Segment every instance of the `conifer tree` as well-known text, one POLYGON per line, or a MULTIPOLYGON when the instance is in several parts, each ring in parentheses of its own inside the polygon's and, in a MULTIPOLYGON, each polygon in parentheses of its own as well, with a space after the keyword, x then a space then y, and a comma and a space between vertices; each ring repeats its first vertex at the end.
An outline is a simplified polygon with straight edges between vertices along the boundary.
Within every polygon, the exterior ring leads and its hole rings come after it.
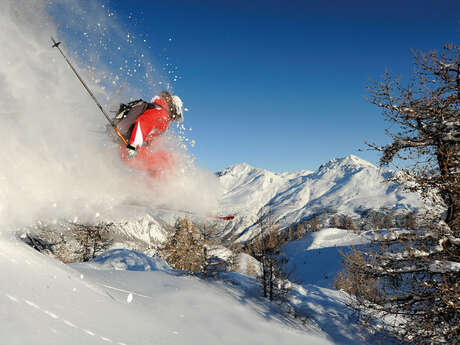
POLYGON ((280 250, 283 242, 279 234, 279 226, 274 222, 270 210, 261 225, 261 232, 257 238, 253 240, 249 248, 249 253, 261 263, 262 269, 262 275, 260 278, 263 288, 263 296, 272 300, 287 293, 283 282, 285 277, 282 266, 286 263, 284 261, 280 256, 280 250))
POLYGON ((355 226, 353 222, 353 220, 350 216, 346 216, 345 218, 344 225, 345 229, 350 230, 355 230, 355 226))
POLYGON ((162 255, 166 261, 170 265, 175 269, 184 270, 191 272, 199 272, 203 270, 205 262, 205 252, 203 243, 201 239, 197 224, 193 223, 189 218, 179 218, 176 222, 171 235, 164 246, 161 251, 162 255))

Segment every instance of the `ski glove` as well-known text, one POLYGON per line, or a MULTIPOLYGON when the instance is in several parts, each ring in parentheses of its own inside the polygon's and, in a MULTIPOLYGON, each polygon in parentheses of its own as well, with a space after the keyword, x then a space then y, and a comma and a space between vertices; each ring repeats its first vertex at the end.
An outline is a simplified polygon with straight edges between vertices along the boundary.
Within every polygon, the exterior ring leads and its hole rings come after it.
POLYGON ((136 148, 136 147, 133 146, 129 144, 125 147, 127 147, 128 158, 136 158, 138 154, 138 152, 136 148))

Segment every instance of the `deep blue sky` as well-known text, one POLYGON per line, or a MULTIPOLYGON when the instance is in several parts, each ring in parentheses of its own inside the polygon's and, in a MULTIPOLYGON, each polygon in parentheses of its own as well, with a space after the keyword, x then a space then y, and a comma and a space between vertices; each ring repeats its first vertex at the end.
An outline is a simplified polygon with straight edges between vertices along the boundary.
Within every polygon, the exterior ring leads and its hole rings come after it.
POLYGON ((378 163, 378 155, 373 152, 357 152, 365 148, 364 141, 387 142, 384 132, 386 124, 381 120, 379 111, 363 98, 368 94, 365 87, 369 79, 379 79, 387 69, 396 74, 407 75, 412 71, 411 49, 440 49, 445 42, 458 43, 460 31, 460 2, 456 1, 329 1, 327 6, 318 1, 273 0, 257 1, 196 1, 192 0, 142 1, 107 0, 107 4, 130 29, 148 38, 151 45, 151 54, 159 65, 172 64, 181 78, 173 84, 173 89, 184 101, 190 111, 186 113, 185 125, 194 129, 187 135, 196 140, 196 146, 192 151, 200 165, 213 171, 241 162, 278 172, 305 169, 314 169, 331 158, 355 154, 374 163, 378 163))

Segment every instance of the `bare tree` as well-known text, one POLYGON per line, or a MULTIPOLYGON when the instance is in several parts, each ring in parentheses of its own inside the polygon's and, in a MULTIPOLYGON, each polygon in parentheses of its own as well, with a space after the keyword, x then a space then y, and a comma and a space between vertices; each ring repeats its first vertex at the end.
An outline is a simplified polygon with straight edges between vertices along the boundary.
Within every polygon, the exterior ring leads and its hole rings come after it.
POLYGON ((339 227, 339 223, 338 219, 336 215, 334 215, 330 218, 329 222, 329 226, 332 228, 337 228, 339 227))
POLYGON ((374 212, 376 213, 372 214, 371 218, 370 218, 373 229, 382 229, 383 227, 383 217, 378 212, 374 212))
POLYGON ((386 214, 383 218, 383 224, 382 224, 384 229, 389 229, 393 227, 393 220, 390 214, 386 214))
MULTIPOLYGON (((198 239, 200 245, 202 249, 202 257, 203 263, 200 271, 205 275, 215 272, 217 267, 223 263, 223 260, 219 259, 212 255, 212 250, 218 245, 219 241, 219 234, 216 233, 216 224, 197 224, 196 228, 199 236, 198 239)), ((232 250, 232 256, 230 259, 229 266, 233 266, 234 255, 232 250)), ((234 250, 237 251, 237 244, 235 241, 232 245, 232 249, 236 249, 234 250)))
POLYGON ((460 141, 460 118, 459 114, 460 100, 460 86, 459 47, 451 45, 446 45, 441 53, 432 51, 427 54, 415 51, 415 69, 413 81, 406 87, 401 84, 399 78, 395 79, 387 71, 383 82, 375 82, 370 88, 371 94, 370 101, 381 109, 383 115, 386 120, 397 125, 395 132, 386 131, 393 139, 388 145, 381 147, 372 143, 372 147, 382 152, 380 163, 385 167, 396 159, 409 160, 417 160, 412 168, 402 170, 402 174, 396 176, 397 182, 403 182, 408 189, 420 192, 425 196, 443 203, 447 210, 444 221, 453 229, 460 221, 460 179, 459 175, 460 141))
POLYGON ((330 221, 330 226, 333 227, 340 229, 346 229, 345 218, 343 215, 337 214, 332 217, 330 221))
POLYGON ((79 250, 77 251, 81 257, 80 261, 86 262, 94 259, 97 255, 102 254, 105 250, 109 249, 113 242, 109 237, 110 228, 112 227, 112 223, 93 225, 73 223, 71 231, 79 244, 79 250))
POLYGON ((413 77, 408 86, 403 86, 399 78, 394 79, 388 72, 383 81, 373 83, 370 87, 370 101, 382 110, 384 118, 392 124, 393 131, 387 131, 393 140, 383 147, 373 144, 369 146, 382 152, 380 163, 384 167, 402 158, 413 165, 396 173, 394 179, 409 190, 418 192, 435 206, 442 206, 447 211, 442 215, 431 215, 413 232, 392 232, 372 243, 367 251, 354 250, 344 258, 345 271, 337 278, 337 285, 355 296, 355 307, 372 320, 388 320, 383 317, 392 315, 394 322, 382 324, 385 328, 410 343, 427 344, 460 344, 460 214, 459 210, 460 180, 459 152, 460 146, 460 68, 459 47, 447 44, 442 52, 414 53, 415 69, 413 77))
POLYGON ((248 249, 249 253, 261 263, 262 267, 262 271, 261 282, 263 286, 263 296, 272 300, 286 294, 287 290, 284 283, 285 277, 283 270, 283 266, 286 264, 285 259, 280 256, 280 251, 283 241, 279 233, 279 228, 278 224, 274 222, 271 216, 271 212, 269 212, 261 226, 261 233, 251 244, 248 249))
POLYGON ((350 216, 346 216, 344 221, 344 225, 345 229, 350 230, 354 230, 356 229, 354 223, 353 224, 353 220, 350 216))
POLYGON ((411 213, 407 214, 403 221, 402 227, 406 229, 411 229, 413 230, 417 228, 417 220, 415 215, 412 211, 411 213))
POLYGON ((63 222, 58 224, 50 224, 42 223, 35 225, 33 231, 25 234, 24 241, 40 252, 53 256, 64 263, 81 262, 89 261, 110 248, 113 243, 113 237, 114 223, 108 223, 90 224, 71 222, 72 223, 63 222))
POLYGON ((242 252, 243 251, 242 246, 242 244, 238 242, 238 238, 236 234, 234 233, 233 233, 230 239, 229 244, 227 248, 231 251, 231 256, 229 262, 228 270, 232 271, 236 271, 236 270, 239 266, 239 256, 242 252))
POLYGON ((315 232, 319 230, 320 225, 319 220, 317 215, 315 215, 310 221, 310 230, 311 232, 315 232))
POLYGON ((305 226, 303 224, 299 223, 296 226, 296 235, 297 239, 298 239, 302 238, 305 234, 305 226))
POLYGON ((253 277, 257 276, 258 272, 257 268, 254 262, 248 261, 247 263, 246 270, 246 274, 249 276, 253 276, 253 277))
POLYGON ((287 233, 287 241, 292 241, 297 240, 296 229, 294 225, 290 225, 288 228, 287 233))

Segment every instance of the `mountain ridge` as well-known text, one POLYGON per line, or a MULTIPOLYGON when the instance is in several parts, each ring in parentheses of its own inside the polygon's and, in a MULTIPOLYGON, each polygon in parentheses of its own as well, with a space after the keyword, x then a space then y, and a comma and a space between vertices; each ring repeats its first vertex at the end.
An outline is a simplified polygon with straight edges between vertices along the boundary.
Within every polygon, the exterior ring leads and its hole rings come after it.
POLYGON ((274 173, 264 169, 253 167, 246 163, 237 164, 217 172, 216 175, 224 189, 224 194, 220 202, 222 209, 233 210, 237 215, 237 219, 230 225, 225 226, 227 233, 233 233, 239 235, 243 241, 252 238, 260 227, 260 222, 269 214, 282 228, 301 222, 321 212, 337 213, 357 218, 361 216, 364 210, 371 209, 376 210, 384 208, 396 213, 416 211, 424 206, 423 201, 415 194, 404 191, 402 187, 385 179, 391 172, 382 170, 371 163, 354 155, 338 158, 334 158, 323 164, 316 171, 303 170, 295 172, 274 173))

